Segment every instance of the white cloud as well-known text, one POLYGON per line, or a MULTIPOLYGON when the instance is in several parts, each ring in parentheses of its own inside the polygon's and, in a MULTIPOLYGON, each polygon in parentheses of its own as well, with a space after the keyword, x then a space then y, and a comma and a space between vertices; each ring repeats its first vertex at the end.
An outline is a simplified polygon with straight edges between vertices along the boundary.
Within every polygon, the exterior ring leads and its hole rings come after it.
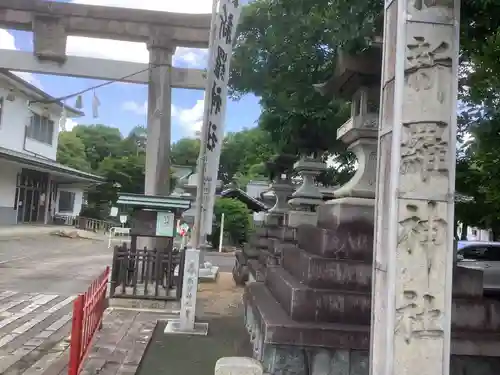
POLYGON ((176 117, 179 121, 182 127, 183 133, 189 136, 195 136, 196 132, 201 130, 203 121, 204 107, 204 100, 198 100, 195 105, 191 108, 187 109, 178 109, 176 117))
MULTIPOLYGON (((144 43, 137 43, 104 39, 78 37, 70 36, 67 42, 67 54, 72 55, 90 57, 103 58, 115 60, 145 63, 149 62, 149 53, 144 43)), ((93 5, 109 6, 172 12, 197 14, 202 13, 211 13, 212 4, 212 0, 192 0, 188 1, 166 0, 144 0, 140 1, 134 0, 75 0, 74 3, 93 5)), ((204 68, 206 65, 207 53, 207 49, 197 49, 178 47, 173 59, 174 64, 183 63, 189 67, 204 68)))
MULTIPOLYGON (((132 112, 139 115, 147 115, 148 106, 147 99, 143 104, 139 104, 133 101, 128 101, 124 103, 123 102, 122 109, 126 111, 132 112)), ((172 103, 171 110, 171 116, 173 117, 177 116, 177 109, 172 103)))
MULTIPOLYGON (((182 108, 172 105, 171 110, 171 116, 179 122, 181 126, 183 135, 188 136, 195 136, 197 131, 200 131, 202 126, 204 106, 204 100, 198 100, 194 106, 190 108, 182 108)), ((142 104, 132 101, 128 101, 122 104, 122 109, 140 115, 147 115, 147 100, 142 104)))
MULTIPOLYGON (((0 49, 17 50, 15 44, 15 40, 14 36, 4 29, 0 29, 0 49)), ((41 82, 35 77, 31 73, 25 72, 12 72, 23 79, 28 82, 39 88, 42 88, 41 82)))
POLYGON ((66 120, 65 129, 63 130, 70 131, 71 131, 74 127, 78 125, 78 123, 72 119, 71 118, 67 118, 66 120))
POLYGON ((123 102, 122 109, 126 111, 132 112, 139 115, 146 115, 147 113, 147 101, 145 101, 142 105, 137 103, 133 101, 128 101, 124 103, 123 102))

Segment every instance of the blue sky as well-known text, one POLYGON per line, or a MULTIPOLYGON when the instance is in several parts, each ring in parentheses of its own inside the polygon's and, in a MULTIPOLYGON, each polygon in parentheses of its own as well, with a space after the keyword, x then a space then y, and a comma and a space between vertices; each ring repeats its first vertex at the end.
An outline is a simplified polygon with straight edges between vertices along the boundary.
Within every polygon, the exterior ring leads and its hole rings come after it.
MULTIPOLYGON (((115 83, 95 91, 101 103, 98 119, 92 118, 92 92, 84 95, 83 100, 85 117, 76 119, 76 123, 87 124, 100 123, 117 127, 125 136, 135 125, 146 125, 146 117, 147 85, 115 83)), ((143 62, 147 61, 147 49, 142 44, 74 37, 68 39, 67 50, 69 55, 74 55, 143 62)), ((186 136, 193 136, 195 131, 200 129, 204 91, 200 90, 172 89, 172 140, 175 141, 186 136)), ((210 13, 212 0, 191 0, 187 3, 176 0, 118 0, 77 0, 73 2, 98 5, 121 6, 157 10, 191 13, 210 13)), ((61 97, 97 85, 103 81, 86 79, 45 75, 23 74, 23 78, 27 79, 55 97, 61 97)), ((225 132, 236 131, 255 126, 260 110, 257 97, 249 95, 237 102, 228 101, 225 132)), ((174 57, 174 66, 189 68, 206 68, 206 50, 178 48, 174 57)), ((13 31, 2 31, 0 33, 0 48, 14 49, 32 51, 32 33, 13 31)), ((66 103, 74 106, 74 99, 66 103)), ((68 123, 69 128, 75 123, 68 123)))

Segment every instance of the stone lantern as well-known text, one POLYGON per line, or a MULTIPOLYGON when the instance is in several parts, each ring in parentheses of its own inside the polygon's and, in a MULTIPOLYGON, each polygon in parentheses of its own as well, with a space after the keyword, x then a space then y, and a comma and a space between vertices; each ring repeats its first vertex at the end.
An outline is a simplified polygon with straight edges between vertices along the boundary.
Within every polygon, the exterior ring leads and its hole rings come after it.
POLYGON ((335 72, 331 80, 314 86, 321 94, 340 97, 351 101, 351 117, 337 130, 337 138, 345 143, 348 149, 354 153, 357 159, 358 167, 352 179, 334 192, 335 199, 328 202, 330 214, 334 204, 334 214, 339 217, 347 215, 351 217, 363 212, 363 216, 373 221, 377 159, 377 151, 379 120, 380 83, 382 52, 381 45, 375 41, 371 47, 359 54, 353 55, 340 51, 335 72), (352 211, 353 206, 362 208, 361 211, 352 211))
POLYGON ((271 183, 270 187, 275 196, 276 200, 275 204, 268 212, 266 216, 266 223, 273 225, 283 225, 285 217, 289 211, 290 207, 288 201, 294 190, 291 180, 291 175, 293 167, 293 164, 296 159, 296 155, 280 154, 275 157, 265 165, 269 171, 271 183))

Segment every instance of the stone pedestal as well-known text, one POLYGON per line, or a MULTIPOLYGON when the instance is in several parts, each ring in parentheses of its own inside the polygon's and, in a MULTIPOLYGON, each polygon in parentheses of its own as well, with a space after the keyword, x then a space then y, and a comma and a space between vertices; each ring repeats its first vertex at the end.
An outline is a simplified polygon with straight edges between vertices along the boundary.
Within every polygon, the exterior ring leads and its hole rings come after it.
MULTIPOLYGON (((318 375, 329 374, 336 375, 351 374, 368 375, 368 364, 370 339, 373 236, 373 216, 369 215, 373 208, 364 200, 347 198, 337 204, 325 204, 319 208, 319 225, 328 227, 301 226, 293 231, 296 241, 282 248, 281 263, 277 265, 268 265, 260 282, 252 283, 247 286, 244 294, 245 312, 245 321, 254 349, 254 357, 263 363, 265 372, 272 374, 318 375)), ((482 272, 458 267, 454 276, 454 291, 452 325, 452 352, 451 363, 452 375, 474 375, 473 366, 480 362, 486 375, 496 375, 491 369, 500 367, 499 353, 494 349, 500 342, 500 305, 498 301, 484 299, 482 295, 482 272), (473 357, 478 355, 486 357, 483 363, 473 357)))
MULTIPOLYGON (((351 222, 340 223, 333 229, 324 229, 309 225, 303 225, 294 230, 296 235, 296 244, 287 246, 282 252, 280 265, 267 267, 264 282, 250 284, 245 291, 246 323, 253 341, 255 357, 263 362, 265 371, 271 374, 342 374, 342 368, 358 369, 353 374, 366 374, 362 370, 367 368, 369 339, 372 241, 373 235, 373 222, 354 217, 351 222)), ((331 211, 331 205, 319 207, 320 221, 331 211)), ((330 224, 339 220, 324 220, 330 224)))

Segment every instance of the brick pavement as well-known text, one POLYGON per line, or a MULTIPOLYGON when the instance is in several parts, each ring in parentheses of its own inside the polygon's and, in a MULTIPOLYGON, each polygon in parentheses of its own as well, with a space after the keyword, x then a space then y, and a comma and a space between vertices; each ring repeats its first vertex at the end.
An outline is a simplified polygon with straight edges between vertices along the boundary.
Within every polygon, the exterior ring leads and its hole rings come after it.
POLYGON ((52 363, 58 360, 64 353, 68 346, 68 336, 71 324, 71 309, 74 296, 63 296, 55 294, 27 293, 19 293, 12 291, 2 291, 0 295, 0 375, 39 375, 52 363))
POLYGON ((81 375, 92 375, 96 374, 105 375, 131 375, 135 374, 152 334, 158 320, 167 318, 164 314, 152 312, 141 312, 130 310, 108 309, 103 325, 103 329, 98 333, 95 340, 91 351, 82 371, 81 375))
MULTIPOLYGON (((71 312, 74 296, 64 296, 53 294, 27 293, 19 293, 11 291, 0 292, 0 375, 66 375, 68 370, 69 348, 69 337, 71 326, 71 312)), ((105 315, 102 330, 97 333, 81 374, 86 375, 134 375, 158 320, 166 316, 153 312, 142 312, 127 310, 108 309, 105 315)))

